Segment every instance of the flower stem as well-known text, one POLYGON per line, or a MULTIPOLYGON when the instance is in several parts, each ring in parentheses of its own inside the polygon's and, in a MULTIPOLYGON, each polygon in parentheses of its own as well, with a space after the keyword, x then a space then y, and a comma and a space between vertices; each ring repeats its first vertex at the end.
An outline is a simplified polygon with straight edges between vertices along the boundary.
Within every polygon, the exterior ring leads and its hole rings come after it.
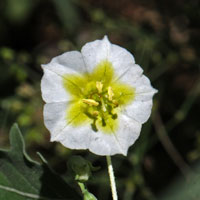
POLYGON ((86 191, 85 186, 83 183, 79 182, 78 183, 78 184, 80 188, 83 195, 84 195, 85 191, 86 191))
POLYGON ((111 157, 110 156, 106 156, 107 163, 108 167, 108 171, 110 180, 111 192, 112 190, 112 196, 113 200, 118 200, 116 186, 114 173, 112 164, 111 159, 111 157))

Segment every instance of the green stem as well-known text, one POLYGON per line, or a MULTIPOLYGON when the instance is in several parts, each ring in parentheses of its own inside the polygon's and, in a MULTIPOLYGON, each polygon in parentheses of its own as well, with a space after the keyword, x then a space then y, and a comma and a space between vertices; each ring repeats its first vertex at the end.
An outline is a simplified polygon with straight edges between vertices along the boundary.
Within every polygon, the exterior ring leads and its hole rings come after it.
POLYGON ((83 195, 84 195, 84 194, 86 191, 84 183, 78 182, 78 184, 80 188, 83 195))
POLYGON ((118 200, 116 186, 114 173, 112 164, 111 159, 111 157, 110 156, 106 156, 107 163, 108 167, 108 171, 110 180, 111 192, 112 190, 112 196, 113 200, 118 200))

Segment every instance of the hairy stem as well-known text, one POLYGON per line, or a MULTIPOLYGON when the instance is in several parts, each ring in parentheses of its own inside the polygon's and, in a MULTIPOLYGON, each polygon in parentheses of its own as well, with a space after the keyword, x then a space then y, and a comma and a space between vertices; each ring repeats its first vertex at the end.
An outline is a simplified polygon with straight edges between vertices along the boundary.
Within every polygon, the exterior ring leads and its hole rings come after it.
POLYGON ((110 156, 106 156, 107 163, 108 167, 108 172, 110 180, 110 184, 112 193, 112 196, 113 200, 118 200, 117 192, 116 187, 115 178, 112 164, 111 159, 111 157, 110 156))

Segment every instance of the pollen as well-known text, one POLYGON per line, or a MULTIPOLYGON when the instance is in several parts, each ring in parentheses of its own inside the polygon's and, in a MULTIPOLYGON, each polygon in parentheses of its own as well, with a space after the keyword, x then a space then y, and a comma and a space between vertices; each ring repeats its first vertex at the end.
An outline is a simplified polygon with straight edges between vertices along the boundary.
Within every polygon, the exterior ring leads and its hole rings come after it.
POLYGON ((92 99, 82 99, 83 102, 89 105, 94 106, 98 106, 100 104, 98 102, 92 99))

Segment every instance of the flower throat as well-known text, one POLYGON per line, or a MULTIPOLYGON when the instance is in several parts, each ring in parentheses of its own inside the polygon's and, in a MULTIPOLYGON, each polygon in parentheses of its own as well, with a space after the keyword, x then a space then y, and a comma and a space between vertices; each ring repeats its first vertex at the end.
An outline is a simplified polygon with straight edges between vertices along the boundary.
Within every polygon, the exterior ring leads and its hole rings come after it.
POLYGON ((66 117, 67 123, 75 126, 86 125, 86 123, 90 123, 93 131, 98 132, 96 131, 100 130, 105 133, 114 133, 119 125, 119 115, 124 106, 134 99, 135 93, 135 89, 123 83, 116 79, 112 65, 109 61, 105 60, 97 65, 94 69, 92 73, 88 74, 78 75, 65 75, 63 78, 63 84, 65 88, 71 95, 71 102, 68 107, 66 111, 66 117))

